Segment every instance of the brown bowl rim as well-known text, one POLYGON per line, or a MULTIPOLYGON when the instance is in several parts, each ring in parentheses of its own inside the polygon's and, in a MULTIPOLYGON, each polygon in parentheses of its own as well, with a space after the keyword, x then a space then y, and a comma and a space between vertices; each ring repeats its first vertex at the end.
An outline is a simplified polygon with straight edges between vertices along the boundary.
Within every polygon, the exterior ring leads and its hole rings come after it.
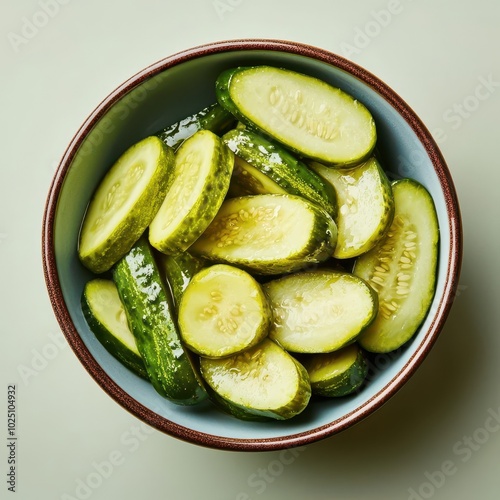
POLYGON ((92 377, 110 397, 132 414, 158 430, 178 439, 211 448, 235 451, 270 451, 305 445, 334 435, 359 422, 384 404, 406 383, 423 361, 436 341, 449 313, 457 291, 462 259, 462 228, 459 204, 451 174, 438 146, 421 120, 403 99, 385 83, 365 69, 341 56, 317 47, 294 41, 271 39, 235 39, 203 44, 171 55, 147 67, 130 78, 106 97, 96 108, 76 133, 63 155, 50 187, 43 216, 42 237, 42 258, 44 275, 49 296, 55 315, 64 335, 78 358, 92 377), (450 256, 446 273, 445 289, 428 331, 407 362, 397 375, 376 394, 355 410, 329 423, 310 430, 282 437, 251 439, 223 437, 190 429, 160 416, 131 397, 108 376, 90 353, 73 324, 62 294, 55 260, 53 224, 58 200, 64 179, 72 160, 83 140, 96 123, 116 101, 148 78, 186 61, 217 53, 252 50, 279 51, 309 57, 339 68, 361 80, 384 98, 404 119, 412 129, 422 144, 432 162, 441 186, 449 219, 450 256))

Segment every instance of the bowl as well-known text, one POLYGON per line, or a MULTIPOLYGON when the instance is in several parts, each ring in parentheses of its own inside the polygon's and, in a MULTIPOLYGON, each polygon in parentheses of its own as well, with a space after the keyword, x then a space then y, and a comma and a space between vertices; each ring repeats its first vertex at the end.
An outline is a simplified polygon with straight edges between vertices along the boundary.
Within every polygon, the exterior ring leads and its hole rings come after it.
POLYGON ((43 219, 43 264, 47 288, 56 317, 69 344, 87 371, 110 397, 142 421, 169 435, 195 444, 218 449, 246 451, 277 450, 306 444, 329 437, 362 420, 384 404, 404 385, 421 364, 436 341, 448 315, 457 290, 462 256, 462 235, 459 205, 450 172, 436 143, 425 126, 408 105, 387 85, 371 73, 346 59, 322 49, 295 42, 261 39, 223 41, 192 48, 170 56, 142 70, 127 80, 101 102, 78 130, 63 155, 49 191, 43 219), (363 390, 342 399, 313 401, 303 413, 287 421, 245 422, 220 412, 208 401, 189 408, 176 405, 160 397, 149 383, 137 377, 125 368, 106 351, 90 330, 82 314, 80 300, 84 285, 92 276, 80 263, 76 252, 81 222, 91 195, 109 166, 128 146, 166 126, 194 113, 215 101, 214 80, 224 70, 233 66, 267 64, 288 68, 318 77, 344 90, 366 105, 374 117, 378 132, 378 151, 386 169, 392 177, 412 177, 424 185, 433 197, 437 211, 440 229, 440 243, 436 291, 429 313, 412 340, 396 352, 369 356, 367 380, 363 390))

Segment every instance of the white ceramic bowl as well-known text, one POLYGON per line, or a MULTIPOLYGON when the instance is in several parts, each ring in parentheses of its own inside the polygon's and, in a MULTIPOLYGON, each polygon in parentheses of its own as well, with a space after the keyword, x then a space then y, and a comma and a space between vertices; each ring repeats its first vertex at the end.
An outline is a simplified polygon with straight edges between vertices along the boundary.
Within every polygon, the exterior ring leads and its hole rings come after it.
POLYGON ((462 252, 462 236, 459 206, 450 173, 435 142, 426 128, 408 105, 385 84, 366 70, 343 58, 321 49, 297 43, 273 40, 234 40, 196 47, 163 59, 130 78, 101 102, 77 132, 63 156, 48 195, 43 226, 43 262, 47 286, 56 316, 69 343, 88 372, 107 393, 126 409, 152 426, 172 436, 204 446, 232 450, 272 450, 301 445, 328 437, 361 420, 385 403, 413 374, 430 350, 442 328, 451 307, 458 283, 462 252), (151 385, 135 376, 108 354, 89 329, 81 312, 80 301, 84 283, 92 277, 77 258, 77 244, 80 226, 89 199, 109 165, 132 143, 215 102, 214 82, 218 74, 226 68, 254 64, 271 64, 292 69, 315 76, 343 89, 365 104, 373 114, 378 129, 378 150, 384 166, 393 177, 412 177, 426 186, 435 201, 440 225, 439 264, 436 293, 429 313, 413 340, 394 353, 370 357, 367 382, 362 391, 344 399, 313 401, 302 414, 288 421, 259 423, 241 421, 220 412, 209 402, 193 407, 179 407, 160 397, 151 385))

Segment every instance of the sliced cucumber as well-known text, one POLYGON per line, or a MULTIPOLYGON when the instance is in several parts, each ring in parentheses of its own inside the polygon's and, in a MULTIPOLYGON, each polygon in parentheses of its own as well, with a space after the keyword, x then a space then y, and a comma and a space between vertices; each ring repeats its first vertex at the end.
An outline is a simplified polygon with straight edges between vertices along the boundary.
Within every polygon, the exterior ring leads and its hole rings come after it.
POLYGON ((157 262, 160 270, 165 277, 170 289, 176 310, 178 310, 182 296, 187 286, 195 274, 202 270, 206 265, 205 260, 194 256, 187 252, 182 252, 181 254, 169 255, 158 253, 157 258, 157 262))
POLYGON ((363 355, 362 351, 357 344, 351 344, 335 352, 311 355, 307 360, 303 361, 304 366, 308 372, 313 394, 329 397, 340 397, 348 395, 358 390, 363 383, 368 373, 368 366, 363 355))
POLYGON ((322 353, 334 351, 354 341, 373 320, 377 312, 377 297, 373 289, 363 280, 349 273, 327 269, 320 269, 311 271, 292 274, 269 282, 262 286, 269 299, 274 318, 269 334, 270 338, 276 341, 288 351, 302 353, 322 353))
POLYGON ((306 407, 310 399, 311 391, 308 375, 304 367, 283 349, 269 339, 264 339, 261 343, 241 353, 225 358, 218 359, 200 358, 200 366, 202 375, 212 389, 222 401, 225 409, 240 418, 255 416, 270 419, 282 420, 291 418, 302 412, 306 407))
POLYGON ((256 414, 240 407, 222 397, 209 385, 205 381, 205 387, 209 398, 216 407, 225 413, 227 413, 241 420, 263 422, 271 420, 269 416, 260 414, 256 414))
POLYGON ((354 258, 371 249, 382 239, 389 227, 394 215, 394 203, 390 183, 385 173, 376 159, 373 157, 366 162, 351 169, 338 169, 327 167, 316 162, 311 162, 311 167, 321 176, 332 185, 337 194, 338 206, 338 214, 336 220, 338 228, 338 240, 333 256, 339 259, 354 258))
POLYGON ((190 137, 200 130, 204 129, 209 130, 218 135, 221 135, 234 126, 236 121, 233 115, 226 110, 217 103, 214 103, 209 106, 196 113, 181 120, 155 133, 165 144, 176 150, 184 140, 190 137))
POLYGON ((186 250, 203 232, 213 219, 225 197, 228 190, 234 162, 234 155, 218 136, 207 130, 202 130, 197 132, 183 143, 176 153, 175 164, 172 181, 162 205, 149 227, 149 240, 152 246, 164 253, 178 253, 186 250))
POLYGON ((190 405, 197 403, 206 397, 206 393, 199 383, 191 362, 182 344, 175 319, 171 299, 163 283, 151 250, 145 237, 141 237, 128 254, 121 259, 113 269, 113 277, 126 312, 128 322, 136 340, 138 349, 143 359, 151 383, 159 394, 177 404, 190 405))
POLYGON ((236 354, 260 342, 267 335, 270 323, 271 312, 266 298, 259 285, 251 275, 235 267, 221 264, 206 268, 195 275, 187 287, 180 304, 178 321, 183 342, 193 351, 203 356, 216 358, 236 354))
POLYGON ((269 177, 253 166, 241 158, 235 155, 235 161, 228 193, 228 197, 235 197, 262 194, 287 194, 287 191, 269 177))
POLYGON ((85 266, 95 273, 101 273, 107 271, 122 257, 126 254, 148 226, 163 202, 172 171, 174 156, 173 150, 156 137, 151 136, 135 144, 122 154, 107 173, 97 189, 88 207, 81 230, 78 252, 80 259, 85 266))
POLYGON ((202 236, 190 247, 190 251, 207 259, 238 266, 261 274, 277 274, 294 271, 310 264, 318 263, 326 259, 332 254, 336 240, 336 226, 333 220, 322 208, 294 195, 285 195, 269 194, 235 198, 226 200, 215 218, 202 236))
POLYGON ((397 349, 411 339, 426 316, 434 296, 436 276, 439 236, 439 230, 437 216, 432 198, 426 189, 414 180, 403 179, 394 182, 392 186, 395 203, 395 214, 393 222, 385 238, 373 249, 356 260, 353 271, 357 275, 368 281, 377 292, 379 297, 379 310, 376 320, 360 337, 359 342, 364 349, 374 352, 387 352, 397 349))
POLYGON ((219 103, 234 115, 240 121, 261 130, 267 135, 278 141, 300 155, 329 164, 350 165, 358 163, 369 157, 376 143, 376 128, 372 116, 365 106, 344 92, 316 78, 285 69, 265 66, 235 68, 224 71, 216 80, 216 92, 219 103))
POLYGON ((222 137, 224 141, 235 154, 257 169, 262 174, 266 176, 288 193, 301 196, 321 206, 334 218, 336 217, 337 205, 335 192, 333 188, 304 163, 296 158, 281 146, 268 140, 249 130, 240 130, 236 129, 228 132, 222 137))
POLYGON ((134 337, 128 325, 126 314, 115 285, 112 280, 96 278, 86 283, 82 296, 82 312, 92 332, 107 351, 129 369, 143 378, 148 378, 144 363, 140 354, 134 337))

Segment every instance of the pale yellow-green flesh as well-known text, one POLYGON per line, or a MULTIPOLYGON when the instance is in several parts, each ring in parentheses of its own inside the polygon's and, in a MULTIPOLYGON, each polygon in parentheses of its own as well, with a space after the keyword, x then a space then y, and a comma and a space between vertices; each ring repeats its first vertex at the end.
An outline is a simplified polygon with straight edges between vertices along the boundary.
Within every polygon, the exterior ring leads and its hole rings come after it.
POLYGON ((362 330, 373 318, 376 308, 376 299, 373 293, 365 283, 348 273, 328 270, 312 272, 299 273, 267 283, 263 288, 269 298, 274 320, 269 335, 286 349, 293 352, 312 353, 329 352, 339 349, 356 338, 362 330))
MULTIPOLYGON (((134 208, 139 198, 146 192, 156 192, 156 186, 150 186, 151 179, 156 173, 163 156, 162 146, 158 138, 148 138, 124 153, 110 169, 97 189, 86 213, 80 237, 79 250, 80 255, 84 258, 99 250, 99 248, 105 245, 116 230, 134 212, 134 208)), ((120 245, 121 241, 112 241, 113 245, 120 245)), ((150 223, 150 219, 143 222, 145 227, 150 223)))
POLYGON ((176 155, 173 177, 173 181, 159 210, 149 227, 149 240, 154 247, 161 249, 173 236, 181 224, 192 211, 198 209, 200 199, 206 186, 207 179, 210 175, 213 167, 217 145, 214 141, 214 136, 209 133, 197 133, 196 136, 191 136, 190 145, 196 144, 188 148, 180 147, 176 155))
POLYGON ((286 194, 286 191, 269 177, 264 174, 244 160, 235 155, 235 163, 230 186, 228 194, 232 197, 242 196, 256 194, 265 194, 269 193, 280 194, 286 194))
POLYGON ((309 374, 311 385, 325 381, 331 381, 347 372, 356 361, 359 353, 359 349, 355 344, 351 344, 337 351, 331 353, 317 354, 311 361, 311 363, 306 366, 309 374))
POLYGON ((258 410, 273 410, 288 406, 298 397, 303 398, 303 394, 299 394, 301 386, 300 374, 294 361, 289 354, 270 340, 265 339, 259 344, 239 354, 221 359, 213 359, 201 358, 201 365, 202 374, 215 391, 221 396, 237 405, 258 410))
POLYGON ((179 324, 183 340, 190 348, 199 354, 212 357, 224 356, 238 352, 255 344, 266 336, 270 319, 269 307, 259 284, 247 273, 231 266, 223 265, 214 265, 196 274, 187 287, 182 298, 179 311, 179 324))
POLYGON ((191 248, 195 251, 212 258, 229 258, 239 262, 254 261, 273 263, 276 259, 285 260, 299 253, 308 245, 315 222, 315 215, 305 204, 287 196, 271 195, 258 195, 251 197, 228 199, 223 204, 218 214, 202 236, 191 248))
POLYGON ((408 341, 415 333, 427 313, 433 298, 436 278, 439 231, 437 217, 432 199, 426 190, 411 181, 406 180, 393 183, 393 191, 395 202, 395 213, 394 220, 385 238, 371 251, 357 259, 353 272, 367 281, 377 291, 379 298, 379 311, 376 319, 359 339, 361 346, 372 352, 388 352, 396 349, 408 341))
POLYGON ((94 279, 86 285, 86 296, 88 304, 95 318, 116 338, 127 348, 131 351, 140 356, 135 339, 128 325, 125 310, 121 301, 116 287, 111 280, 94 279))
POLYGON ((391 221, 393 216, 393 198, 389 182, 375 159, 371 158, 367 162, 349 170, 330 168, 315 162, 311 165, 313 169, 333 186, 337 194, 338 211, 337 216, 338 240, 333 256, 339 259, 353 258, 371 249, 383 235, 391 221))
POLYGON ((351 162, 364 157, 372 150, 376 139, 375 125, 371 115, 363 105, 345 93, 315 78, 274 68, 267 67, 239 72, 232 77, 229 90, 232 100, 245 114, 251 120, 283 143, 301 151, 304 155, 331 163, 351 162))

